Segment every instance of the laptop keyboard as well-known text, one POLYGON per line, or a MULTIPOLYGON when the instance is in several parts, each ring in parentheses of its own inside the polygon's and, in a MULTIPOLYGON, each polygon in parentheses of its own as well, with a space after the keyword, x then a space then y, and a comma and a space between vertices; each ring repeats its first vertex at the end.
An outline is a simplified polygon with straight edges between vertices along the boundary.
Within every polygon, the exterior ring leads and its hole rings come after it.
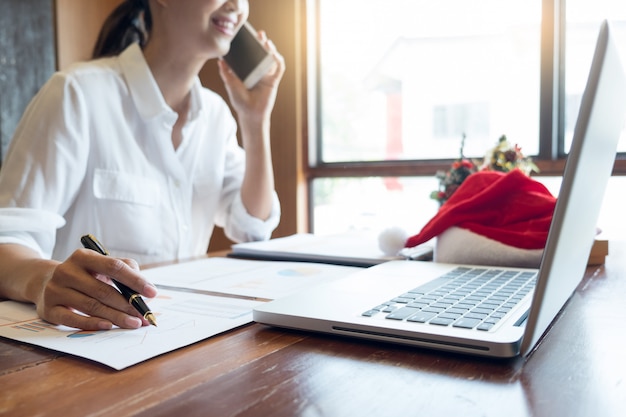
POLYGON ((487 331, 493 327, 529 293, 534 291, 537 272, 481 268, 459 267, 425 284, 400 295, 363 313, 363 316, 371 317, 380 314, 385 314, 386 319, 421 323, 487 331))

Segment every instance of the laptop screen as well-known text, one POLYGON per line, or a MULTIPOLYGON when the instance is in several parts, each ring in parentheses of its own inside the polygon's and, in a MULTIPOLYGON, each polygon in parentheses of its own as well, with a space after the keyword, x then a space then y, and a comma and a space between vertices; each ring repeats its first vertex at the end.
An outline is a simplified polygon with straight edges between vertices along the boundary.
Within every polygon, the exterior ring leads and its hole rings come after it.
POLYGON ((612 35, 610 25, 605 20, 601 27, 586 87, 584 93, 564 174, 534 294, 533 307, 529 316, 521 350, 523 356, 535 345, 579 283, 588 258, 596 231, 596 225, 608 180, 611 174, 619 138, 626 116, 626 79, 612 35))

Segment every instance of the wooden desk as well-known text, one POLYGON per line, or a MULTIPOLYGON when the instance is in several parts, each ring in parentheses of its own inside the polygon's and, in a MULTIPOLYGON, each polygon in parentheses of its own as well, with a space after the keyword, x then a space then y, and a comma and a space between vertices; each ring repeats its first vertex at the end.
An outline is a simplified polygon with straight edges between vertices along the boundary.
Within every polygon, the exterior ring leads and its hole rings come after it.
POLYGON ((626 309, 626 244, 611 244, 611 251, 604 266, 589 268, 577 291, 538 349, 528 360, 518 359, 501 362, 376 343, 274 329, 257 324, 249 325, 120 371, 78 358, 0 338, 0 415, 13 416, 193 416, 332 416, 435 416, 626 416, 626 309))

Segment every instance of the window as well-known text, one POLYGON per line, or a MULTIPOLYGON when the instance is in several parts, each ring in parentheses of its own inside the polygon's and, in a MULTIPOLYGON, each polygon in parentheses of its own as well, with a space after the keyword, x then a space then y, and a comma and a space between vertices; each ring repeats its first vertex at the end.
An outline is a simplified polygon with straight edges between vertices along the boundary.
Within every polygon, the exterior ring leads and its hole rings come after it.
MULTIPOLYGON (((559 175, 568 149, 600 22, 609 15, 626 46, 626 10, 619 0, 603 0, 590 5, 583 0, 555 2, 546 0, 374 0, 316 0, 314 29, 311 40, 316 54, 311 60, 315 74, 315 113, 309 124, 316 130, 310 137, 310 229, 316 233, 334 233, 350 230, 369 230, 373 232, 395 225, 417 232, 436 212, 439 205, 428 197, 437 187, 436 170, 448 168, 451 161, 459 156, 464 135, 464 156, 481 159, 503 134, 537 162, 544 175, 559 175), (552 41, 546 33, 565 33, 552 41), (557 24, 565 15, 567 25, 561 29, 557 24), (544 102, 553 103, 557 111, 545 106, 544 102), (549 74, 547 85, 541 74, 549 74), (552 114, 563 115, 554 120, 552 114)), ((626 151, 626 140, 622 140, 620 151, 626 151)))
MULTIPOLYGON (((591 3, 585 0, 568 0, 566 10, 566 43, 565 54, 566 58, 565 67, 566 74, 565 81, 565 150, 569 149, 580 102, 587 79, 589 67, 595 47, 595 42, 601 21, 608 17, 612 23, 612 28, 621 47, 622 55, 622 64, 626 63, 626 7, 622 0, 598 0, 591 3)), ((626 152, 626 129, 621 136, 618 152, 626 152)))
POLYGON ((484 0, 468 2, 463 0, 369 0, 365 3, 358 0, 319 0, 320 102, 321 159, 326 162, 378 160, 455 158, 462 134, 467 134, 467 153, 479 156, 503 133, 532 153, 537 153, 539 60, 541 0, 484 0))

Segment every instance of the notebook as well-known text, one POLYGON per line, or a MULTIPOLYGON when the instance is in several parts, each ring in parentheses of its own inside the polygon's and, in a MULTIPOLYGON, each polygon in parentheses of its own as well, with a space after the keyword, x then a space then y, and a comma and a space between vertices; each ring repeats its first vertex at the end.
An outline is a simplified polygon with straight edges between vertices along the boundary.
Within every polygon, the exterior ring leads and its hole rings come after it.
POLYGON ((458 265, 413 261, 390 261, 360 271, 338 280, 255 307, 253 317, 254 321, 274 326, 340 335, 476 355, 502 358, 528 355, 533 350, 556 316, 563 308, 582 278, 596 231, 596 225, 605 189, 613 167, 619 137, 626 118, 626 79, 611 33, 610 24, 605 21, 601 26, 591 67, 574 132, 573 139, 541 264, 537 270, 458 265), (443 318, 431 314, 443 311, 443 318), (436 294, 425 295, 428 289, 436 294), (480 300, 485 295, 488 301, 480 300))
POLYGON ((351 266, 368 267, 395 259, 404 259, 408 258, 423 260, 432 259, 433 247, 427 243, 405 250, 398 256, 386 256, 379 247, 377 239, 369 233, 348 232, 334 235, 318 235, 306 233, 301 233, 265 241, 257 241, 234 244, 228 256, 237 258, 282 261, 315 262, 351 266))

